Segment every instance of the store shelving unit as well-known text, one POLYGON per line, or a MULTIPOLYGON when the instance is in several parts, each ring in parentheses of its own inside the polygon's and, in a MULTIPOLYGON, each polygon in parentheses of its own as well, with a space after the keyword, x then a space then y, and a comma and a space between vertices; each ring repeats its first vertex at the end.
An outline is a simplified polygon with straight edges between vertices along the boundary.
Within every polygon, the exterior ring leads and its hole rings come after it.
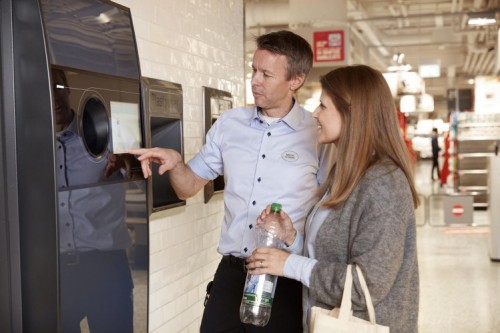
POLYGON ((495 148, 500 140, 500 114, 486 114, 467 112, 461 112, 456 115, 456 128, 454 156, 454 188, 456 192, 466 193, 474 196, 474 208, 481 209, 488 209, 488 159, 495 154, 495 148))

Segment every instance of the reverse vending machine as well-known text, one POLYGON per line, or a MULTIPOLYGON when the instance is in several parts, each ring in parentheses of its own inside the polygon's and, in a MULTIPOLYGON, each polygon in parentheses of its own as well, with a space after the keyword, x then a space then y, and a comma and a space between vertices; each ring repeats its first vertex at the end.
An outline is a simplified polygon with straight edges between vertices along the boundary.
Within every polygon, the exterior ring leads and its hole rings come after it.
POLYGON ((75 331, 148 332, 148 189, 136 157, 127 153, 129 149, 144 147, 146 132, 141 96, 140 68, 131 14, 128 8, 106 0, 2 0, 1 5, 2 115, 0 119, 2 166, 1 180, 4 190, 1 197, 0 252, 2 267, 0 286, 2 293, 0 327, 0 332, 71 332, 75 331), (137 225, 146 236, 137 244, 137 225), (137 256, 138 245, 147 254, 137 256))

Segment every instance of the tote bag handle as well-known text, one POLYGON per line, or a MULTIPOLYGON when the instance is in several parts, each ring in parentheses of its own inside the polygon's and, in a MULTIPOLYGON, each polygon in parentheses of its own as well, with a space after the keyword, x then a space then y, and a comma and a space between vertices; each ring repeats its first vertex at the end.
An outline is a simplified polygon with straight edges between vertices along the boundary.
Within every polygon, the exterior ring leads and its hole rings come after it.
MULTIPOLYGON (((339 315, 339 320, 347 321, 351 314, 352 310, 352 306, 351 297, 353 281, 352 270, 352 266, 350 263, 347 267, 345 283, 343 293, 339 315)), ((372 301, 363 273, 358 265, 354 265, 356 268, 357 273, 365 298, 369 319, 372 324, 376 325, 376 320, 375 313, 372 301)))

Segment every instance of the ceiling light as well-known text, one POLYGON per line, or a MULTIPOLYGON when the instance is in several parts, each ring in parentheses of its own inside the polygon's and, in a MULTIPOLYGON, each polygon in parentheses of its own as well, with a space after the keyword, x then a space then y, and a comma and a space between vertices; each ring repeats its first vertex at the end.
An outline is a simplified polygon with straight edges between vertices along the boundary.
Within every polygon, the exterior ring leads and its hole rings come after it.
POLYGON ((467 24, 473 26, 480 26, 496 24, 495 12, 483 12, 481 13, 469 13, 468 15, 468 19, 467 24))
POLYGON ((392 58, 395 63, 399 64, 403 64, 405 56, 405 54, 403 53, 395 53, 392 58))
POLYGON ((389 66, 387 69, 389 72, 408 71, 412 69, 412 66, 408 64, 403 64, 405 65, 399 65, 389 66))
POLYGON ((439 60, 437 60, 437 61, 425 63, 420 64, 418 68, 419 75, 423 78, 433 78, 440 77, 441 75, 441 70, 439 60))

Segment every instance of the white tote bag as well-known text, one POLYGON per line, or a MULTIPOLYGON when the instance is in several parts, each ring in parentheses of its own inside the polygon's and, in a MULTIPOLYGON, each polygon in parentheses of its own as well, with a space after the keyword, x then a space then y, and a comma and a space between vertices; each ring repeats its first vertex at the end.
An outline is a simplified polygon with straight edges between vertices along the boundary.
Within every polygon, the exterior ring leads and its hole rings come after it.
POLYGON ((369 319, 368 321, 352 316, 351 292, 353 283, 352 270, 352 266, 348 265, 347 270, 341 305, 340 309, 336 308, 329 310, 314 306, 311 308, 310 329, 310 333, 390 333, 389 327, 376 324, 375 312, 369 291, 365 280, 361 270, 357 265, 355 265, 360 283, 366 300, 369 319))

